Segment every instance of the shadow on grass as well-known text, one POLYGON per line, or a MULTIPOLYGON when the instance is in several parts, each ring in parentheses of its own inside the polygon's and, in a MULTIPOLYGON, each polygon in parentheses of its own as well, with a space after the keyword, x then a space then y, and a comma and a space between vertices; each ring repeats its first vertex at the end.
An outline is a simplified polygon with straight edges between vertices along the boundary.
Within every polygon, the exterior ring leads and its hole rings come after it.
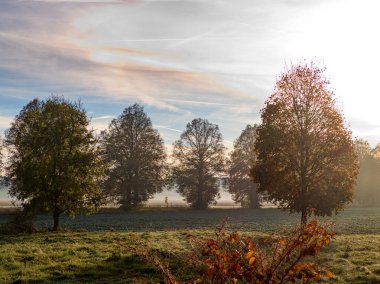
MULTIPOLYGON (((29 278, 26 282, 22 280, 17 280, 10 283, 53 283, 51 282, 63 283, 137 283, 163 283, 163 276, 154 266, 138 255, 133 255, 123 256, 117 253, 115 253, 97 264, 88 265, 84 265, 80 263, 76 264, 72 264, 64 266, 59 264, 47 267, 41 271, 47 276, 43 278, 33 279, 29 278)), ((183 259, 171 256, 168 262, 174 273, 178 275, 182 275, 181 280, 186 280, 191 279, 192 275, 191 271, 184 272, 185 263, 183 259)))
POLYGON ((153 266, 145 262, 138 255, 122 256, 114 254, 109 257, 109 258, 97 264, 88 265, 72 264, 65 267, 59 266, 48 267, 45 272, 49 277, 45 279, 39 279, 40 282, 53 282, 96 283, 159 283, 161 279, 161 275, 156 270, 153 266))

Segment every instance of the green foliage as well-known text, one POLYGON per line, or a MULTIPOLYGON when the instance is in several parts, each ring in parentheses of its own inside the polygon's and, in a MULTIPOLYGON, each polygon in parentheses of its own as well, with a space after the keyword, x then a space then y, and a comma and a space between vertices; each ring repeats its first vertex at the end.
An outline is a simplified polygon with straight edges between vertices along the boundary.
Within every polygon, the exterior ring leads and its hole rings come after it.
POLYGON ((172 169, 172 181, 176 184, 178 193, 185 197, 185 200, 190 204, 192 208, 199 209, 206 209, 210 203, 214 203, 219 194, 219 184, 220 176, 225 170, 224 152, 225 148, 222 143, 222 136, 217 125, 211 123, 204 119, 199 118, 193 120, 187 124, 186 129, 181 135, 179 140, 174 143, 173 156, 174 163, 172 169))
POLYGON ((256 160, 256 154, 254 146, 256 138, 256 133, 257 125, 247 125, 240 135, 234 143, 234 148, 230 155, 228 163, 228 176, 226 179, 226 183, 228 190, 232 195, 233 200, 238 203, 241 203, 242 207, 256 208, 260 208, 260 199, 256 190, 257 186, 253 181, 249 174, 252 166, 256 160))
POLYGON ((167 180, 166 175, 167 171, 166 156, 163 141, 157 130, 153 129, 151 121, 140 105, 136 104, 125 109, 121 115, 110 123, 108 131, 102 132, 102 142, 105 154, 104 157, 109 166, 107 170, 107 178, 104 184, 107 194, 112 197, 116 197, 117 201, 122 204, 123 208, 128 209, 135 208, 139 206, 145 201, 152 197, 155 193, 160 192, 166 184, 167 180))
POLYGON ((343 209, 345 205, 351 202, 357 174, 357 159, 350 131, 346 128, 342 114, 337 108, 333 92, 329 90, 329 82, 323 75, 324 70, 312 64, 296 65, 280 76, 273 93, 267 101, 261 114, 262 124, 258 127, 255 147, 258 154, 257 161, 252 170, 252 175, 259 186, 258 191, 266 194, 266 198, 282 207, 302 214, 302 222, 306 222, 307 217, 312 211, 317 215, 328 215, 343 209))
POLYGON ((11 127, 6 134, 6 144, 9 151, 9 163, 7 169, 7 175, 11 183, 10 195, 22 202, 26 214, 33 214, 41 211, 46 212, 52 212, 54 217, 54 229, 59 228, 59 216, 63 213, 72 216, 79 214, 95 212, 100 204, 100 184, 103 174, 103 168, 96 140, 92 132, 88 129, 89 123, 85 111, 80 104, 71 102, 61 97, 53 96, 44 101, 35 99, 26 105, 12 123, 11 127))

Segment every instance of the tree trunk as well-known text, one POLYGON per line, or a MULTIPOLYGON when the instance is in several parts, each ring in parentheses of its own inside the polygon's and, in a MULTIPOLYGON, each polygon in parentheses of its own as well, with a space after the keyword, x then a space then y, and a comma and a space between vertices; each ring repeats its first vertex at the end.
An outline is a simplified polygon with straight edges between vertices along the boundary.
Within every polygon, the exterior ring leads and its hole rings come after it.
MULTIPOLYGON (((133 189, 133 207, 136 208, 140 205, 139 202, 139 188, 140 187, 136 186, 136 182, 135 185, 133 189)), ((138 174, 138 168, 135 173, 135 182, 136 180, 138 185, 139 184, 138 179, 139 179, 138 174)))
POLYGON ((196 202, 197 204, 195 209, 203 209, 203 203, 202 188, 200 184, 198 184, 197 195, 197 200, 196 202))
POLYGON ((53 215, 54 224, 53 227, 53 231, 58 231, 60 227, 59 223, 60 213, 58 210, 54 210, 53 215))
POLYGON ((200 156, 200 162, 198 170, 198 190, 197 203, 198 201, 197 209, 205 209, 205 207, 203 203, 204 202, 203 193, 203 158, 204 157, 200 156))
POLYGON ((138 191, 136 187, 134 187, 133 190, 133 207, 136 208, 139 206, 139 200, 138 191))
POLYGON ((258 197, 256 190, 256 186, 257 185, 253 184, 250 189, 249 196, 249 208, 252 209, 257 209, 261 206, 259 206, 258 197))
POLYGON ((132 188, 130 180, 129 179, 129 183, 128 181, 124 181, 123 188, 123 193, 122 208, 125 210, 129 210, 131 209, 132 199, 132 188))

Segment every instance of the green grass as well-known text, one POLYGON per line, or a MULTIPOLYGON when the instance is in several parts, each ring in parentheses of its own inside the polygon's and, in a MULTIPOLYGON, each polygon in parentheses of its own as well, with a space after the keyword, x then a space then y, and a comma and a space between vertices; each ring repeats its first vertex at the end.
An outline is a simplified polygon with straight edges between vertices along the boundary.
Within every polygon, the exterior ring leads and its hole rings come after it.
MULTIPOLYGON (((195 275, 186 265, 186 255, 190 248, 186 238, 188 234, 205 237, 212 237, 213 231, 189 230, 176 230, 172 231, 130 232, 49 232, 30 235, 0 236, 0 283, 46 283, 54 281, 79 283, 156 283, 163 279, 161 275, 139 255, 142 250, 155 249, 163 259, 168 260, 173 272, 183 281, 191 279, 195 275)), ((341 235, 326 249, 318 256, 318 262, 331 269, 336 276, 328 283, 380 283, 380 235, 370 234, 352 234, 350 235, 341 235)), ((244 232, 244 234, 263 235, 263 233, 254 233, 244 232)))
POLYGON ((181 232, 148 233, 92 232, 73 232, 55 233, 49 232, 30 235, 10 236, 1 236, 0 241, 0 282, 4 283, 15 282, 39 283, 57 281, 66 282, 129 283, 157 283, 161 278, 154 268, 141 258, 138 253, 144 246, 149 245, 150 247, 173 253, 180 250, 185 246, 181 241, 181 232), (167 237, 164 242, 158 242, 163 236, 167 237))
MULTIPOLYGON (((205 211, 180 210, 176 211, 148 211, 129 213, 116 213, 108 212, 88 217, 82 217, 72 220, 64 217, 63 224, 70 231, 52 232, 44 231, 30 235, 0 235, 0 283, 48 283, 52 282, 83 283, 156 283, 162 280, 162 275, 141 256, 141 252, 153 249, 159 253, 160 257, 169 263, 173 273, 183 281, 192 279, 196 276, 188 265, 187 257, 190 247, 187 240, 189 235, 205 238, 213 237, 213 229, 226 217, 230 218, 229 225, 231 229, 237 229, 245 235, 262 236, 272 231, 280 230, 299 221, 299 216, 290 216, 286 213, 278 210, 215 210, 205 211)), ((335 228, 338 233, 336 240, 318 256, 318 262, 333 271, 336 276, 328 283, 380 283, 380 209, 349 209, 334 218, 335 228)), ((51 216, 40 216, 37 220, 37 224, 41 229, 51 225, 51 216)), ((0 216, 0 220, 6 220, 9 216, 5 214, 0 216)))
MULTIPOLYGON (((259 231, 268 232, 280 230, 286 227, 290 227, 300 222, 300 216, 296 214, 289 215, 289 212, 276 209, 260 209, 256 210, 242 209, 212 209, 204 211, 200 210, 179 209, 176 210, 170 209, 152 210, 145 210, 134 212, 122 213, 110 210, 97 214, 89 216, 79 216, 74 219, 62 216, 62 227, 74 230, 103 231, 115 230, 116 231, 142 231, 184 229, 201 229, 212 230, 227 218, 232 228, 241 231, 259 231)), ((380 234, 380 208, 350 208, 331 218, 322 218, 322 220, 330 220, 335 222, 335 228, 338 233, 347 234, 357 233, 362 234, 380 234)), ((52 215, 40 215, 35 221, 36 226, 40 228, 45 229, 52 226, 52 215)), ((5 222, 13 215, 9 214, 0 214, 0 224, 5 222)))
POLYGON ((376 283, 380 283, 380 235, 376 234, 353 234, 351 235, 340 235, 327 249, 323 251, 319 258, 319 262, 333 271, 336 276, 331 283, 361 283, 365 284, 376 283))

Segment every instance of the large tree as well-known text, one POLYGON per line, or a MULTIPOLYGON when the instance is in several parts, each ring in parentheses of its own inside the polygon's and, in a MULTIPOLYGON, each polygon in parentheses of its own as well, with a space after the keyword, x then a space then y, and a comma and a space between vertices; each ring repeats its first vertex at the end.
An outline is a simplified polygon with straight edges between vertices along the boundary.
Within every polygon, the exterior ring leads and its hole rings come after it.
POLYGON ((346 127, 341 111, 337 108, 334 94, 329 87, 329 82, 324 76, 324 70, 312 63, 295 65, 281 75, 277 82, 273 93, 266 102, 264 108, 261 113, 262 123, 258 128, 255 146, 258 156, 257 160, 251 172, 254 179, 259 185, 258 192, 265 192, 268 200, 275 202, 281 207, 301 213, 301 222, 305 223, 309 214, 313 212, 317 215, 330 215, 339 211, 348 203, 352 201, 353 191, 357 174, 357 156, 355 152, 351 133, 346 127))
POLYGON ((135 104, 125 109, 121 115, 110 123, 108 130, 102 133, 102 137, 105 156, 105 160, 110 166, 107 172, 107 178, 104 185, 106 192, 112 196, 116 197, 118 202, 127 210, 135 208, 139 206, 145 201, 152 197, 155 193, 160 192, 167 182, 167 171, 166 156, 163 141, 158 132, 152 126, 152 122, 145 112, 142 106, 135 104))
POLYGON ((214 203, 219 195, 219 188, 221 177, 225 169, 224 153, 225 149, 222 142, 222 136, 217 125, 211 123, 204 119, 199 118, 193 120, 187 124, 186 129, 181 135, 179 140, 174 143, 173 154, 173 158, 174 164, 172 170, 172 177, 177 187, 177 190, 194 209, 206 209, 212 203, 214 203))
POLYGON ((100 183, 103 176, 103 165, 100 159, 100 152, 93 134, 88 128, 89 124, 85 111, 79 103, 72 102, 60 97, 53 96, 43 101, 35 99, 26 105, 16 117, 6 135, 6 144, 9 151, 9 163, 7 167, 7 175, 11 183, 10 195, 22 202, 26 213, 49 212, 53 214, 54 224, 53 229, 58 230, 60 214, 65 213, 72 216, 77 214, 94 212, 100 206, 100 183))
POLYGON ((256 154, 254 146, 256 138, 256 133, 257 125, 247 125, 238 138, 234 142, 234 148, 230 155, 228 163, 228 175, 226 181, 228 190, 232 195, 233 201, 240 203, 243 207, 256 208, 260 207, 259 195, 257 193, 257 186, 253 181, 249 174, 252 166, 256 160, 256 154))

